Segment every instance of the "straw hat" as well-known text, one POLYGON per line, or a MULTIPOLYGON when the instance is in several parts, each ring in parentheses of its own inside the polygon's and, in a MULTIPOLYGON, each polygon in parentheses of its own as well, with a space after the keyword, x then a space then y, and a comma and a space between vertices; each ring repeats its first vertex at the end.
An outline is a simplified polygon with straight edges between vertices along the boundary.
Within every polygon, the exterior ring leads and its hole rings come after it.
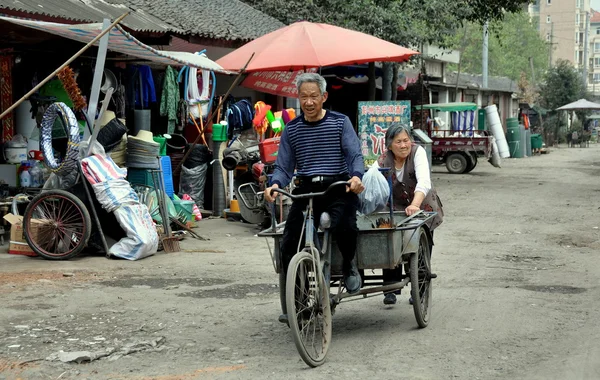
POLYGON ((101 128, 105 126, 112 120, 115 118, 116 118, 116 116, 114 112, 109 110, 106 110, 103 114, 101 120, 100 118, 99 124, 101 128))
POLYGON ((152 144, 153 145, 159 145, 153 140, 153 136, 152 132, 144 130, 140 130, 136 136, 129 136, 129 139, 137 140, 152 144))

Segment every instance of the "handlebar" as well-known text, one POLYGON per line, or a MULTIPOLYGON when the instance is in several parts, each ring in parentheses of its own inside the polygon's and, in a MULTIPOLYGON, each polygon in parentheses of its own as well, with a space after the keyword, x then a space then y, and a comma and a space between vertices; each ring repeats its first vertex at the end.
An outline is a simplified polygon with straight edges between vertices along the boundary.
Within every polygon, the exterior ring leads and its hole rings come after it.
POLYGON ((307 199, 325 195, 334 188, 341 186, 341 185, 350 186, 350 183, 343 181, 337 181, 328 186, 328 187, 325 191, 312 193, 300 194, 295 195, 287 192, 282 189, 276 188, 272 189, 272 192, 277 192, 284 195, 289 197, 293 200, 303 199, 307 199))

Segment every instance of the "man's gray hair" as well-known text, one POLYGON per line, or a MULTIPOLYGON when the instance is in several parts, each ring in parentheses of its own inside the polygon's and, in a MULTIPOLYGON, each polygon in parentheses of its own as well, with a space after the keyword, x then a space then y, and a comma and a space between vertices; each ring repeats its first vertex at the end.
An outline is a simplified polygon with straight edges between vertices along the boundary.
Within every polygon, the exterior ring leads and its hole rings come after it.
POLYGON ((386 148, 389 150, 391 145, 394 141, 395 137, 403 132, 406 132, 410 140, 413 141, 413 139, 408 126, 396 123, 392 123, 388 128, 386 132, 385 139, 386 148))
POLYGON ((304 73, 299 75, 298 75, 296 80, 298 92, 300 92, 300 88, 302 84, 307 83, 315 83, 318 85, 321 92, 321 95, 325 93, 327 85, 326 80, 320 75, 316 73, 304 73))

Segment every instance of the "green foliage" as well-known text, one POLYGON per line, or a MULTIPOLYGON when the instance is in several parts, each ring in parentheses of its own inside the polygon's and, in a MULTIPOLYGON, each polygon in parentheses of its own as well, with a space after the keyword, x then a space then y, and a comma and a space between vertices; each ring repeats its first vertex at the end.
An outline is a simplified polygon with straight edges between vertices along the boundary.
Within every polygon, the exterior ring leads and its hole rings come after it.
MULTIPOLYGON (((491 23, 489 28, 488 49, 488 71, 490 76, 504 76, 516 81, 520 80, 522 73, 526 74, 527 81, 532 82, 531 70, 529 57, 533 57, 533 62, 536 84, 540 82, 548 66, 549 49, 547 43, 540 38, 536 25, 529 22, 529 16, 523 12, 507 14, 502 22, 498 21, 491 23)), ((449 38, 447 43, 455 50, 464 49, 461 60, 461 72, 478 74, 482 72, 483 27, 475 23, 468 23, 453 36, 449 38)), ((455 66, 449 68, 456 70, 455 66)))
POLYGON ((526 2, 522 0, 498 0, 494 1, 482 0, 242 0, 250 5, 287 24, 301 20, 327 23, 367 33, 392 42, 407 46, 428 43, 442 45, 450 34, 454 34, 464 21, 469 21, 482 23, 486 20, 502 20, 506 13, 518 11, 526 2))
MULTIPOLYGON (((556 115, 556 122, 549 125, 544 125, 546 130, 554 132, 554 135, 560 138, 562 135, 566 126, 566 113, 556 111, 557 108, 586 97, 588 95, 579 72, 573 66, 569 61, 563 60, 558 60, 553 68, 548 70, 544 78, 544 82, 540 89, 540 102, 542 107, 551 110, 551 114, 556 115)), ((579 120, 584 120, 589 111, 577 111, 576 113, 579 120)))
POLYGON ((542 107, 551 110, 555 110, 560 107, 585 97, 586 91, 580 74, 569 61, 563 60, 558 60, 553 68, 548 70, 544 78, 544 82, 541 87, 540 91, 541 95, 540 100, 542 107))

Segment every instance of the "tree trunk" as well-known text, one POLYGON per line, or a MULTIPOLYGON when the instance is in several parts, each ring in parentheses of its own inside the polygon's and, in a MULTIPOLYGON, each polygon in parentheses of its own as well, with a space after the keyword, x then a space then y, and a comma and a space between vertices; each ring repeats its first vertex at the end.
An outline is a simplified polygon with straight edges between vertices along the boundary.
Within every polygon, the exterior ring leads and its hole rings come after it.
POLYGON ((369 77, 368 86, 368 100, 370 101, 374 101, 376 97, 376 82, 375 67, 375 63, 371 61, 368 65, 368 79, 369 77))
POLYGON ((389 62, 384 62, 383 65, 382 89, 382 100, 386 101, 391 100, 391 96, 392 72, 393 74, 392 64, 389 62))
POLYGON ((391 99, 395 101, 396 99, 397 101, 398 84, 399 64, 400 63, 394 63, 393 65, 393 69, 392 84, 391 82, 392 89, 391 87, 392 94, 391 99))

